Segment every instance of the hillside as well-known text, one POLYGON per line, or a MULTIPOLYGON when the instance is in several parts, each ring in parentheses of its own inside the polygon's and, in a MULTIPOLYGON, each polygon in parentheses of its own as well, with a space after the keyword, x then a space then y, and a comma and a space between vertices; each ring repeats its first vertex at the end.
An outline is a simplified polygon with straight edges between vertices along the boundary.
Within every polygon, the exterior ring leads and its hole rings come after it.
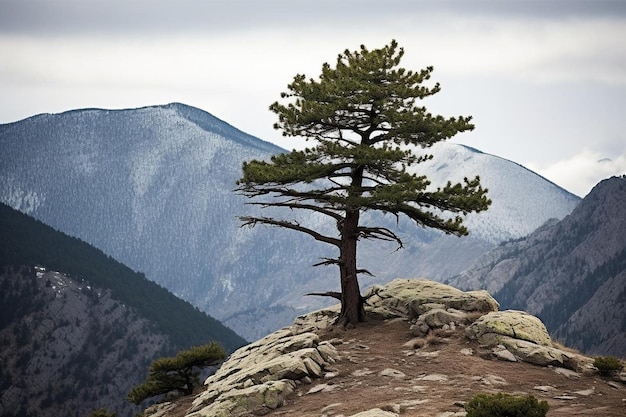
POLYGON ((485 291, 463 292, 448 286, 423 279, 398 279, 384 286, 373 287, 369 292, 368 321, 349 329, 329 325, 337 317, 338 307, 314 312, 300 317, 291 325, 234 352, 216 373, 206 379, 204 388, 195 395, 147 408, 143 417, 204 417, 227 416, 232 417, 258 415, 312 417, 326 416, 375 417, 465 417, 464 404, 478 393, 503 393, 532 396, 549 404, 548 417, 592 416, 615 417, 623 415, 626 390, 626 371, 603 377, 592 365, 593 359, 554 343, 548 336, 544 325, 535 317, 521 311, 500 311, 494 299, 485 291))
POLYGON ((368 410, 379 409, 388 412, 383 417, 462 417, 463 405, 476 394, 501 392, 532 395, 541 400, 546 400, 551 407, 547 417, 570 417, 575 416, 616 417, 621 415, 624 406, 622 401, 626 388, 624 384, 609 385, 610 380, 605 380, 595 375, 583 375, 558 368, 548 368, 520 362, 515 363, 499 361, 488 351, 482 350, 459 334, 430 339, 430 343, 412 353, 405 345, 412 340, 408 323, 400 321, 377 323, 335 334, 324 335, 323 340, 341 339, 342 343, 338 347, 341 359, 330 368, 337 376, 314 381, 309 385, 303 385, 284 407, 272 411, 266 416, 316 417, 351 416, 368 410), (467 354, 472 349, 473 355, 467 354))
POLYGON ((568 345, 592 354, 611 354, 626 358, 626 246, 626 177, 613 177, 598 184, 581 202, 570 215, 559 222, 551 221, 527 237, 503 243, 487 254, 471 269, 448 281, 452 285, 463 289, 486 288, 500 301, 503 307, 525 310, 542 318, 552 335, 568 345))
POLYGON ((73 280, 61 273, 28 267, 14 268, 4 267, 0 277, 0 311, 2 319, 0 326, 0 360, 3 365, 0 371, 0 415, 8 417, 33 415, 54 417, 59 415, 84 417, 94 410, 104 407, 117 412, 121 416, 132 416, 138 409, 123 400, 129 389, 142 381, 151 361, 177 349, 165 333, 154 330, 153 324, 122 303, 112 297, 110 291, 73 280))
MULTIPOLYGON (((204 111, 175 103, 167 105, 116 111, 96 109, 77 110, 59 114, 44 114, 0 126, 0 201, 30 215, 63 232, 87 242, 208 313, 251 340, 290 323, 298 314, 326 305, 320 297, 303 297, 308 292, 334 290, 339 285, 335 268, 312 268, 321 258, 335 256, 328 247, 298 233, 268 228, 242 229, 236 216, 256 213, 234 190, 244 160, 267 158, 284 150, 240 131, 204 111)), ((414 227, 405 222, 364 213, 363 220, 396 229, 406 242, 405 249, 394 253, 395 246, 365 241, 358 252, 362 265, 377 276, 363 280, 362 288, 400 276, 426 276, 440 280, 459 273, 501 240, 523 237, 550 218, 564 218, 580 199, 515 163, 450 143, 432 148, 437 157, 422 171, 435 179, 433 186, 442 185, 451 177, 480 175, 494 202, 490 210, 470 220, 471 236, 461 239, 414 227), (535 198, 530 205, 526 196, 530 188, 535 198)), ((313 216, 302 216, 297 219, 312 222, 323 230, 334 230, 335 226, 313 216)))
POLYGON ((229 352, 243 345, 245 341, 220 323, 162 288, 80 240, 69 237, 5 205, 0 203, 0 360, 3 365, 0 371, 0 416, 85 416, 91 411, 104 407, 118 412, 119 416, 132 416, 138 409, 124 401, 126 392, 145 378, 149 364, 155 359, 192 346, 218 340, 229 352))

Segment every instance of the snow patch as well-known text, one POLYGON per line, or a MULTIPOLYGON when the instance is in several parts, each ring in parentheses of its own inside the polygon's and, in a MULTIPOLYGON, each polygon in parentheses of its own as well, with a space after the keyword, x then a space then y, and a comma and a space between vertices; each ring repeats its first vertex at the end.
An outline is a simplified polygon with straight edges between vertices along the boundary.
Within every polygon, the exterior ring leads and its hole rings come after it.
POLYGON ((45 203, 45 196, 22 185, 12 177, 0 176, 0 189, 1 190, 0 200, 11 207, 26 214, 30 215, 45 203))

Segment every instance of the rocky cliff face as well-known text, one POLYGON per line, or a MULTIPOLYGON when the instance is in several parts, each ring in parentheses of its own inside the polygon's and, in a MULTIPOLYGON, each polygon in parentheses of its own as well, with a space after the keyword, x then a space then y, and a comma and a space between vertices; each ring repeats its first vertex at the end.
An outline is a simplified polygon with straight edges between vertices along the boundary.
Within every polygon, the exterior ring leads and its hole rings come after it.
POLYGON ((463 288, 485 288, 491 291, 505 308, 523 309, 542 318, 552 335, 566 344, 588 352, 626 356, 626 248, 626 177, 613 177, 598 184, 582 201, 571 214, 559 222, 552 221, 525 238, 507 242, 485 255, 475 267, 450 280, 450 284, 463 288))
POLYGON ((171 351, 173 347, 168 336, 154 330, 154 325, 112 297, 111 291, 91 286, 83 282, 71 279, 67 275, 42 268, 5 268, 0 275, 0 363, 0 416, 86 416, 92 411, 104 407, 117 412, 119 416, 132 416, 138 409, 123 400, 132 386, 142 382, 151 361, 171 351))
MULTIPOLYGON (((0 200, 70 235, 81 238, 227 324, 250 341, 291 322, 299 314, 327 305, 318 297, 303 297, 307 292, 337 290, 337 271, 332 268, 312 268, 322 257, 335 257, 330 248, 295 232, 268 228, 241 229, 236 216, 253 212, 233 190, 244 160, 267 158, 284 150, 244 133, 205 112, 179 103, 131 110, 113 111, 92 109, 78 110, 56 115, 40 115, 12 124, 0 125, 0 200)), ((489 211, 469 220, 471 237, 460 239, 417 228, 405 222, 364 213, 363 220, 395 229, 406 240, 405 250, 394 252, 395 246, 365 241, 358 252, 362 265, 378 277, 363 279, 362 288, 401 276, 425 276, 440 280, 460 272, 500 240, 521 237, 552 217, 561 218, 570 212, 579 199, 519 165, 460 145, 443 144, 432 149, 436 158, 418 169, 433 179, 433 186, 444 185, 447 180, 480 175, 494 202, 489 211), (525 197, 529 194, 536 196, 532 202, 525 197)), ((306 220, 325 231, 336 227, 310 216, 306 220)))

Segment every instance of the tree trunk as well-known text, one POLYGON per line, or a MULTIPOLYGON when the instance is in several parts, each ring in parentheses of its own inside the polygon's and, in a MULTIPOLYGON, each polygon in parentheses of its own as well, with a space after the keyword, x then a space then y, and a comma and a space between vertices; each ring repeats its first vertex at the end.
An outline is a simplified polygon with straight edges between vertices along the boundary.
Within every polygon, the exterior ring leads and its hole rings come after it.
POLYGON ((359 218, 360 214, 358 210, 346 211, 346 217, 343 226, 339 261, 341 285, 341 311, 338 322, 344 325, 353 324, 363 321, 364 317, 363 303, 361 298, 357 275, 357 262, 356 262, 358 230, 359 218))

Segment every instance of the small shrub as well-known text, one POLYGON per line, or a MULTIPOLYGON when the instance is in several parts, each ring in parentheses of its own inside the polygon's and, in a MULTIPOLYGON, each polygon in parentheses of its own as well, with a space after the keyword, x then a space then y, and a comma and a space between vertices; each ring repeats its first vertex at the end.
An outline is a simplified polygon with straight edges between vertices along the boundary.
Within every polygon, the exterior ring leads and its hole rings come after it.
POLYGON ((89 417, 117 417, 117 413, 113 412, 109 412, 106 408, 102 408, 97 410, 93 411, 89 414, 89 417))
POLYGON ((519 396, 503 393, 496 394, 478 394, 471 399, 465 406, 467 417, 545 417, 549 407, 547 401, 538 401, 533 395, 519 396))
POLYGON ((600 374, 606 376, 611 374, 616 371, 623 369, 623 364, 620 360, 615 357, 611 356, 607 356, 603 357, 597 357, 594 361, 594 366, 599 370, 600 374))

